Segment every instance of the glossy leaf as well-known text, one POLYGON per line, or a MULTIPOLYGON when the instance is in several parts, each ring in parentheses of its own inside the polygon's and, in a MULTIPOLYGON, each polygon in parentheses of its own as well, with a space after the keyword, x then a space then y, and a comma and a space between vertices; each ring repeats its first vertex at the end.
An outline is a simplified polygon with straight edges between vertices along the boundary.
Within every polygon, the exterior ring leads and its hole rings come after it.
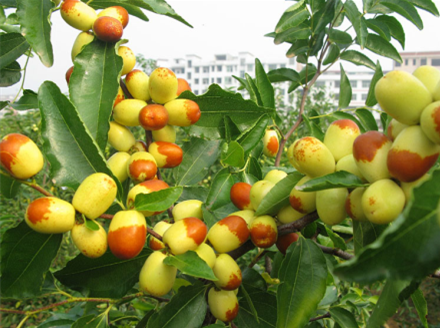
POLYGON ((55 272, 54 277, 64 285, 74 290, 80 291, 84 295, 91 297, 101 297, 122 298, 139 280, 139 272, 152 251, 148 249, 143 249, 139 255, 134 258, 126 260, 122 260, 117 258, 109 251, 99 258, 91 259, 81 254, 72 260, 61 270, 55 272))
POLYGON ((360 52, 353 50, 349 50, 345 51, 341 54, 340 59, 348 61, 356 65, 361 66, 365 66, 369 68, 374 70, 376 66, 375 66, 374 62, 365 55, 360 52))
POLYGON ((299 73, 296 71, 290 68, 277 68, 279 69, 272 70, 267 73, 267 75, 269 79, 272 83, 290 81, 299 81, 299 73))
POLYGON ((245 77, 247 82, 247 84, 249 87, 247 90, 250 96, 250 99, 255 102, 258 106, 262 106, 263 103, 262 102, 261 96, 257 86, 254 80, 249 74, 245 73, 245 77))
POLYGON ((383 75, 382 69, 379 61, 377 61, 375 72, 371 81, 368 93, 367 99, 365 103, 366 105, 371 107, 376 105, 377 101, 375 95, 375 87, 377 83, 383 75))
POLYGON ((254 176, 258 179, 260 180, 263 179, 261 166, 259 162, 255 157, 251 157, 249 160, 249 162, 245 172, 254 176))
POLYGON ((239 328, 274 328, 276 322, 277 304, 275 295, 271 293, 256 288, 249 285, 240 288, 238 296, 239 296, 239 304, 240 308, 237 316, 234 321, 239 328), (248 297, 245 297, 245 292, 248 297))
POLYGON ((187 251, 186 253, 174 256, 170 255, 165 258, 163 262, 164 264, 176 267, 181 273, 188 275, 198 278, 214 281, 218 280, 211 269, 204 260, 199 257, 196 252, 192 251, 187 251))
POLYGON ((42 63, 47 67, 51 67, 53 64, 53 51, 50 37, 51 31, 50 16, 52 8, 54 8, 54 3, 49 0, 36 1, 30 0, 21 0, 16 3, 18 4, 17 11, 18 21, 21 26, 21 32, 34 51, 39 57, 42 63))
POLYGON ((342 65, 341 63, 340 68, 340 88, 338 106, 340 108, 347 108, 349 105, 351 101, 352 97, 352 90, 350 82, 348 78, 342 65))
MULTIPOLYGON (((76 189, 83 180, 92 173, 98 172, 102 172, 113 176, 101 152, 82 121, 76 109, 66 96, 62 94, 59 88, 53 82, 47 81, 40 86, 38 97, 41 114, 41 128, 43 139, 43 150, 50 165, 50 175, 56 182, 59 186, 66 186, 76 189)), ((118 188, 120 194, 122 189, 117 178, 113 178, 119 186, 118 188)))
POLYGON ((307 65, 303 67, 299 74, 300 76, 301 83, 304 84, 308 83, 313 77, 316 73, 317 69, 315 65, 313 64, 307 64, 307 65))
POLYGON ((383 0, 385 1, 381 1, 381 4, 389 8, 405 18, 414 24, 419 30, 423 30, 423 23, 417 11, 413 5, 407 1, 405 0, 383 0))
POLYGON ((335 13, 336 6, 338 2, 339 1, 333 0, 330 0, 326 1, 324 6, 322 6, 320 10, 315 13, 313 18, 312 27, 314 33, 317 34, 321 31, 323 31, 327 25, 331 23, 334 17, 335 13))
POLYGON ((351 22, 356 33, 357 38, 357 42, 361 47, 363 49, 365 45, 368 33, 366 21, 362 14, 359 11, 356 5, 353 0, 347 0, 344 5, 345 13, 347 17, 351 22))
POLYGON ((372 243, 377 239, 378 239, 381 234, 385 229, 388 225, 377 225, 367 221, 363 222, 353 220, 353 238, 355 254, 357 254, 365 247, 372 243))
POLYGON ((98 316, 94 314, 90 314, 82 317, 73 323, 71 327, 74 328, 106 328, 110 327, 108 323, 107 316, 104 314, 98 315, 98 316))
POLYGON ((206 140, 197 138, 193 138, 182 146, 183 154, 182 162, 178 167, 173 170, 173 176, 176 182, 176 185, 182 185, 182 186, 195 184, 203 179, 208 172, 209 168, 218 158, 221 151, 220 146, 221 140, 206 140))
POLYGON ((269 117, 266 115, 262 115, 255 124, 246 130, 238 137, 236 141, 241 145, 246 155, 250 153, 249 152, 253 150, 261 141, 266 131, 266 128, 269 123, 269 117))
POLYGON ((307 52, 309 48, 308 41, 309 40, 296 40, 288 50, 286 54, 287 59, 288 58, 292 58, 299 55, 307 52))
POLYGON ((357 328, 359 327, 356 321, 356 319, 354 315, 349 311, 341 307, 336 307, 328 309, 330 314, 332 319, 334 319, 336 323, 338 323, 340 327, 345 328, 357 328))
POLYGON ((15 61, 18 58, 29 48, 29 45, 25 38, 19 33, 9 33, 5 34, 0 34, 0 69, 4 68, 15 61))
POLYGON ((310 15, 309 12, 304 4, 304 1, 300 1, 300 3, 292 6, 284 12, 276 26, 275 31, 276 33, 280 33, 293 27, 297 26, 309 18, 310 15))
POLYGON ((24 93, 22 97, 11 105, 14 109, 19 110, 37 109, 38 107, 38 98, 37 94, 29 93, 24 93))
POLYGON ((327 268, 326 261, 321 250, 313 241, 301 238, 287 249, 287 253, 279 271, 279 278, 281 283, 277 291, 277 328, 288 327, 303 327, 315 313, 318 305, 325 294, 326 290, 327 268))
POLYGON ((134 206, 135 210, 140 211, 149 211, 153 212, 160 211, 164 211, 171 207, 180 197, 182 193, 183 189, 180 185, 176 187, 172 187, 152 192, 148 194, 138 194, 135 199, 134 206))
POLYGON ((367 328, 379 327, 383 325, 397 310, 401 304, 407 297, 403 297, 405 293, 405 289, 409 287, 411 283, 410 281, 398 280, 394 279, 387 280, 377 303, 367 323, 367 328))
POLYGON ((288 204, 289 200, 289 195, 292 189, 303 176, 298 172, 290 174, 276 184, 263 199, 255 213, 256 216, 267 215, 275 215, 284 205, 288 204))
POLYGON ((306 182, 300 186, 294 187, 298 190, 303 191, 315 191, 327 189, 340 188, 350 188, 363 187, 367 185, 357 176, 351 173, 344 171, 336 171, 336 172, 312 179, 306 182))
POLYGON ((205 205, 206 204, 202 204, 202 208, 203 220, 208 227, 208 229, 210 228, 217 222, 223 218, 218 218, 213 212, 213 211, 207 209, 205 205))
POLYGON ((340 49, 338 45, 333 43, 334 44, 331 44, 327 52, 326 56, 323 61, 323 65, 328 65, 336 61, 340 54, 340 49))
POLYGON ((139 7, 158 14, 167 16, 172 18, 190 27, 193 27, 187 21, 177 14, 174 10, 166 1, 162 0, 114 0, 110 1, 106 0, 93 0, 92 3, 100 8, 116 5, 128 4, 129 6, 139 7))
POLYGON ((118 91, 119 85, 119 77, 122 66, 122 58, 116 54, 114 44, 105 42, 96 39, 85 47, 76 57, 74 63, 74 69, 71 76, 69 85, 70 99, 77 109, 81 118, 84 122, 90 133, 102 151, 104 150, 107 143, 109 126, 109 122, 113 108, 113 103, 118 91))
POLYGON ((355 110, 356 115, 360 120, 367 130, 378 130, 378 127, 375 119, 371 111, 371 110, 364 108, 360 108, 355 110))
POLYGON ((376 241, 363 249, 355 258, 340 265, 335 271, 338 276, 348 281, 369 282, 390 277, 394 279, 409 280, 423 278, 435 270, 440 262, 440 253, 436 250, 440 249, 440 227, 438 223, 436 212, 440 197, 440 190, 438 186, 440 182, 440 170, 434 170, 431 178, 413 190, 413 196, 402 213, 382 234, 376 241), (424 254, 423 258, 417 254, 424 254))
POLYGON ((49 269, 53 260, 56 256, 62 240, 62 234, 43 234, 33 231, 23 220, 19 225, 6 231, 3 235, 0 249, 1 259, 1 285, 0 285, 2 297, 21 299, 40 295, 45 276, 49 269))
POLYGON ((205 297, 206 287, 200 283, 197 283, 193 285, 179 288, 178 293, 173 297, 169 303, 162 308, 158 314, 150 319, 147 325, 147 328, 182 328, 182 323, 184 323, 186 328, 198 328, 202 325, 207 309, 207 303, 205 297))
POLYGON ((202 114, 200 120, 195 124, 198 126, 219 128, 217 127, 224 125, 224 116, 228 116, 239 128, 250 126, 263 115, 267 114, 271 116, 275 114, 275 110, 272 108, 268 108, 259 106, 253 101, 243 99, 242 95, 238 93, 229 92, 222 89, 217 85, 213 84, 209 88, 207 93, 197 96, 187 93, 186 98, 195 101, 199 106, 202 114))
POLYGON ((349 33, 334 29, 328 29, 327 33, 328 33, 329 40, 332 42, 342 44, 349 44, 352 42, 352 38, 350 34, 349 33))
POLYGON ((222 163, 225 164, 235 167, 242 167, 245 163, 244 154, 244 150, 242 146, 237 142, 233 141, 229 143, 226 151, 222 153, 222 163))
POLYGON ((413 5, 430 13, 437 17, 439 16, 439 12, 435 4, 435 3, 430 0, 409 0, 409 2, 413 4, 413 5))
POLYGON ((370 19, 366 20, 367 26, 369 28, 378 34, 383 38, 389 41, 391 40, 391 33, 387 24, 384 22, 375 18, 374 19, 370 19))
POLYGON ((259 272, 258 272, 253 268, 246 267, 242 272, 242 284, 248 289, 255 288, 262 291, 266 291, 267 289, 267 284, 266 282, 259 272))
POLYGON ((256 83, 261 96, 263 106, 266 107, 275 109, 275 98, 274 89, 260 61, 256 57, 255 61, 255 65, 256 83))
POLYGON ((422 291, 418 288, 411 296, 411 300, 412 300, 417 311, 421 322, 424 327, 427 328, 429 327, 427 320, 428 311, 428 307, 427 302, 424 296, 422 291))
POLYGON ((388 41, 375 34, 368 34, 368 36, 366 42, 365 47, 371 51, 382 56, 390 58, 401 64, 402 60, 399 53, 392 44, 388 41))
POLYGON ((296 41, 297 40, 303 39, 307 39, 311 36, 312 32, 309 25, 305 23, 301 23, 301 24, 295 27, 293 27, 282 32, 276 34, 274 41, 275 44, 278 45, 285 42, 292 43, 296 41))
POLYGON ((206 207, 211 210, 215 210, 231 202, 230 197, 230 189, 232 188, 233 184, 237 182, 237 176, 230 173, 228 168, 224 168, 217 173, 213 180, 210 188, 208 194, 206 202, 206 207))
POLYGON ((325 225, 325 230, 327 234, 327 235, 331 240, 333 243, 335 248, 340 248, 338 249, 346 250, 347 248, 347 246, 343 238, 333 231, 330 227, 326 226, 325 225))
POLYGON ((0 87, 6 87, 11 86, 17 83, 21 80, 21 68, 18 62, 14 61, 0 70, 0 87))
POLYGON ((9 199, 14 198, 18 193, 21 183, 17 180, 8 175, 2 173, 0 177, 1 182, 0 185, 1 195, 6 198, 9 199))
POLYGON ((398 19, 392 16, 385 15, 381 15, 377 17, 374 20, 384 22, 388 27, 390 31, 392 37, 398 41, 402 47, 403 49, 405 46, 405 33, 401 24, 398 19))

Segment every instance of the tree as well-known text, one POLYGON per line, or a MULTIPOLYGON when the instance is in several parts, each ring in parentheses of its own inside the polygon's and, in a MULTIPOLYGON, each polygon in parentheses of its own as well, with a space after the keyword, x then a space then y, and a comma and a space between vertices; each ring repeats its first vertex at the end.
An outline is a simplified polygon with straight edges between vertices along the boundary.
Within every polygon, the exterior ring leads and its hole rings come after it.
MULTIPOLYGON (((11 203, 25 198, 30 188, 46 197, 55 196, 75 205, 74 221, 85 224, 85 231, 95 232, 103 225, 108 234, 127 227, 119 212, 160 213, 149 217, 143 226, 143 215, 128 227, 144 238, 136 256, 128 256, 138 240, 134 235, 122 241, 109 241, 110 249, 97 259, 88 257, 74 249, 68 232, 44 234, 35 231, 21 219, 2 234, 1 246, 2 276, 1 291, 6 324, 15 324, 18 316, 22 328, 30 319, 41 326, 104 327, 226 327, 316 327, 324 325, 347 327, 378 327, 384 324, 408 298, 413 300, 423 326, 428 327, 426 301, 419 287, 423 280, 440 278, 440 228, 438 215, 440 172, 435 162, 407 196, 392 223, 377 225, 366 219, 352 220, 343 209, 341 220, 334 221, 342 198, 345 205, 348 192, 372 186, 377 182, 344 170, 335 172, 335 159, 330 150, 324 151, 332 166, 329 172, 316 174, 307 170, 315 164, 302 163, 296 151, 308 152, 305 139, 321 145, 334 121, 347 120, 354 122, 362 136, 382 134, 387 131, 392 117, 381 110, 381 128, 376 122, 371 107, 376 105, 375 86, 383 75, 379 62, 375 63, 358 47, 401 62, 400 55, 389 40, 394 39, 404 46, 405 34, 397 17, 405 17, 422 30, 423 25, 417 11, 421 9, 438 16, 438 10, 431 1, 364 1, 362 12, 352 0, 302 1, 295 3, 284 12, 271 36, 277 44, 284 42, 292 44, 286 55, 303 64, 302 71, 282 68, 266 72, 257 58, 255 62, 255 77, 237 78, 251 99, 213 84, 205 94, 197 96, 187 90, 178 95, 177 102, 192 101, 202 114, 197 123, 179 128, 178 140, 184 155, 179 166, 158 169, 156 182, 165 186, 131 196, 136 177, 124 181, 107 159, 116 152, 109 133, 110 123, 118 115, 114 105, 121 86, 125 98, 132 98, 129 83, 120 78, 124 65, 118 42, 106 42, 92 36, 75 57, 67 97, 54 82, 45 81, 37 91, 24 90, 20 99, 1 104, 14 110, 39 109, 41 121, 37 137, 29 131, 19 131, 41 141, 46 167, 34 177, 17 177, 5 163, 2 150, 2 197, 11 199, 11 203), (349 80, 341 64, 339 107, 335 111, 320 112, 310 104, 310 90, 319 77, 340 60, 365 66, 374 71, 365 107, 348 110, 352 92, 349 80), (94 185, 81 194, 82 204, 95 196, 93 191, 106 179, 96 173, 103 174, 114 182, 111 206, 96 216, 79 209, 72 199, 83 182, 93 176, 94 185), (234 220, 235 233, 219 238, 234 244, 238 235, 243 236, 239 246, 223 251, 216 248, 213 233, 207 238, 226 264, 216 268, 220 256, 211 264, 196 245, 206 239, 206 231, 221 224, 234 220), (246 192, 254 211, 248 220, 232 214, 242 207, 231 191, 239 182, 255 186, 263 184, 270 186, 264 192, 253 188, 246 192), (274 84, 290 81, 290 92, 297 90, 298 104, 287 113, 277 108, 274 84), (316 195, 317 209, 305 213, 295 212, 291 195, 298 191, 316 195), (266 135, 267 131, 275 131, 281 141, 273 158, 266 135), (189 240, 183 231, 190 221, 197 222, 197 236, 189 240), (167 233, 153 230, 158 222, 171 222, 176 221, 167 233), (150 243, 165 241, 166 254, 156 251, 150 243), (236 279, 232 288, 225 272, 233 269, 236 279), (267 172, 275 172, 276 182, 266 178, 267 172), (343 19, 350 23, 350 29, 341 30, 343 19), (340 190, 345 190, 344 197, 334 198, 340 190), (237 299, 233 290, 237 287, 239 310, 235 306, 237 299), (283 235, 292 237, 282 245, 283 235), (151 278, 158 271, 163 278, 151 278), (43 322, 34 316, 45 315, 43 322), (292 123, 291 111, 297 116, 292 123)), ((4 33, 0 34, 1 82, 5 87, 23 80, 17 58, 36 54, 47 67, 53 64, 50 17, 59 8, 51 1, 2 1, 3 6, 18 9, 6 18, 2 9, 0 17, 4 33)), ((112 5, 122 6, 132 15, 148 21, 142 9, 165 15, 190 25, 163 1, 113 1, 112 5)), ((127 131, 143 138, 153 154, 154 132, 134 125, 127 131)), ((377 202, 401 192, 406 182, 388 179, 397 191, 380 195, 377 202)), ((92 0, 89 5, 96 10, 111 4, 92 0)), ((131 144, 124 152, 142 154, 131 144)), ((99 200, 93 209, 104 206, 99 200)))

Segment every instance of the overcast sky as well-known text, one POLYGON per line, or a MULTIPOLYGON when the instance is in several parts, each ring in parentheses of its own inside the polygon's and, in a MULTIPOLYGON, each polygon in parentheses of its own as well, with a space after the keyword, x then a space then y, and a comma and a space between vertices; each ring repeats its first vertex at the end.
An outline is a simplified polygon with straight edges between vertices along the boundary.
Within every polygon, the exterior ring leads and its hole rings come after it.
MULTIPOLYGON (((273 31, 281 15, 294 2, 281 0, 267 0, 263 1, 247 0, 169 0, 168 2, 178 14, 194 26, 191 28, 171 18, 144 11, 151 21, 145 22, 135 17, 130 17, 130 21, 124 32, 123 38, 129 39, 128 46, 136 53, 141 53, 147 58, 171 58, 182 57, 186 54, 196 54, 210 60, 214 54, 227 53, 234 55, 242 51, 248 51, 262 60, 278 58, 283 59, 288 48, 288 44, 274 45, 272 38, 263 37, 268 33, 273 31)), ((63 21, 58 10, 52 16, 52 33, 51 37, 54 49, 54 66, 46 69, 36 57, 30 60, 25 84, 25 88, 37 91, 42 82, 49 80, 56 82, 63 91, 68 90, 64 77, 66 71, 72 64, 70 57, 71 48, 76 37, 81 32, 69 26, 63 21)), ((420 16, 424 22, 425 27, 421 32, 411 23, 402 17, 398 17, 406 32, 406 44, 405 51, 431 51, 440 50, 440 19, 419 9, 420 16)), ((19 88, 19 83, 9 88, 4 88, 0 91, 3 95, 14 94, 19 88)), ((385 60, 381 62, 385 69, 391 69, 391 60, 385 60)), ((440 9, 440 0, 434 0, 435 5, 440 9)), ((394 43, 399 52, 403 50, 398 43, 394 43)), ((356 1, 361 9, 360 1, 356 1)), ((22 67, 25 61, 21 61, 22 67)))

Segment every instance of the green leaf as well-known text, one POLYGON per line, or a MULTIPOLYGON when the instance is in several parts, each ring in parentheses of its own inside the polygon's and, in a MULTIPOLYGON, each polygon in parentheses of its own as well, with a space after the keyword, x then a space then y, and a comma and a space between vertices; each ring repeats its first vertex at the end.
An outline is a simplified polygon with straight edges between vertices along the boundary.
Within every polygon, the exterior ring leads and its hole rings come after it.
POLYGON ((326 55, 326 56, 323 61, 323 65, 328 65, 336 61, 338 58, 340 54, 340 49, 338 45, 336 44, 331 44, 326 55))
POLYGON ((135 199, 134 206, 135 210, 140 211, 148 211, 153 212, 164 211, 171 207, 180 197, 182 193, 183 189, 180 185, 176 187, 172 187, 161 190, 155 191, 148 194, 138 194, 135 199))
POLYGON ((327 31, 329 38, 330 41, 335 43, 344 44, 349 44, 353 41, 351 36, 349 33, 338 30, 331 28, 333 29, 327 29, 327 31))
POLYGON ((251 157, 249 161, 248 165, 245 171, 245 172, 254 176, 259 180, 263 179, 262 171, 261 166, 257 158, 253 157, 251 157))
POLYGON ((385 229, 388 225, 377 225, 367 221, 363 222, 353 220, 353 238, 354 244, 355 254, 358 254, 363 248, 372 243, 377 239, 378 239, 381 234, 385 229))
POLYGON ((277 328, 288 327, 304 327, 315 312, 319 303, 324 296, 326 291, 327 269, 326 261, 321 250, 313 241, 301 238, 287 249, 287 253, 279 271, 279 278, 282 284, 278 287, 277 294, 277 328))
POLYGON ((409 0, 409 2, 413 4, 413 5, 430 13, 437 17, 439 16, 439 12, 435 4, 430 0, 409 0))
POLYGON ((365 103, 368 106, 372 107, 376 105, 377 101, 375 95, 375 88, 376 84, 380 79, 383 75, 382 69, 379 61, 377 61, 375 72, 371 81, 368 93, 367 99, 365 103))
POLYGON ((427 328, 429 327, 427 320, 428 310, 427 302, 424 296, 422 291, 418 288, 411 296, 411 298, 418 313, 421 322, 424 327, 427 328))
POLYGON ((21 68, 18 62, 14 61, 1 69, 0 72, 0 87, 7 87, 13 85, 17 83, 21 80, 21 68))
POLYGON ((230 173, 228 168, 224 168, 217 173, 213 180, 207 196, 206 205, 207 209, 211 210, 215 210, 231 202, 230 197, 230 189, 232 188, 233 184, 237 182, 237 176, 230 173))
POLYGON ((303 67, 299 74, 300 76, 301 83, 304 84, 308 83, 313 77, 316 73, 317 69, 315 65, 313 64, 307 64, 307 65, 303 67))
POLYGON ((260 61, 256 57, 255 61, 255 65, 256 81, 259 92, 261 96, 263 106, 266 107, 275 109, 275 98, 274 89, 260 61))
POLYGON ((331 240, 336 248, 343 249, 341 250, 346 250, 347 248, 346 244, 344 240, 344 239, 334 232, 333 231, 332 229, 325 225, 325 229, 328 236, 331 240))
POLYGON ((29 47, 29 45, 25 38, 19 33, 9 33, 5 34, 0 34, 0 69, 4 68, 13 62, 27 51, 29 47))
POLYGON ((379 327, 383 325, 392 315, 394 315, 401 304, 406 298, 402 299, 402 293, 411 283, 410 281, 406 281, 394 279, 389 279, 386 283, 381 294, 377 303, 367 323, 367 328, 379 327))
POLYGON ((223 164, 226 164, 235 167, 241 167, 245 164, 244 155, 244 150, 242 146, 237 142, 235 141, 231 141, 228 145, 226 152, 222 152, 222 155, 221 160, 223 164))
POLYGON ((116 0, 111 1, 105 0, 93 0, 92 4, 98 8, 104 8, 109 6, 127 4, 131 6, 138 7, 145 9, 154 13, 167 16, 172 18, 190 27, 193 27, 189 23, 176 13, 172 7, 168 3, 163 0, 120 0, 116 1, 116 0))
POLYGON ((345 309, 340 307, 329 308, 329 312, 330 314, 332 319, 333 319, 338 323, 340 327, 345 328, 357 328, 359 327, 356 321, 355 317, 352 313, 345 309))
POLYGON ((21 183, 17 180, 8 175, 4 174, 1 174, 1 179, 0 177, 1 182, 0 185, 1 195, 6 198, 9 199, 14 198, 18 193, 21 183))
POLYGON ((196 252, 192 251, 187 251, 186 253, 174 256, 171 255, 166 257, 163 262, 164 264, 176 267, 181 273, 188 275, 198 278, 214 281, 218 280, 211 269, 204 260, 199 257, 196 252))
POLYGON ((28 93, 29 94, 23 94, 23 96, 17 101, 15 102, 10 106, 17 110, 21 110, 36 109, 38 108, 38 97, 36 94, 32 94, 28 93))
POLYGON ((403 0, 384 0, 380 2, 383 5, 394 11, 408 20, 414 24, 419 30, 423 30, 423 23, 417 11, 413 5, 407 1, 403 0))
POLYGON ((252 268, 246 267, 242 272, 242 285, 243 285, 248 289, 254 288, 258 289, 262 291, 267 291, 267 284, 266 282, 259 272, 252 268))
POLYGON ((295 57, 299 55, 307 52, 309 48, 308 40, 296 40, 288 50, 286 54, 287 59, 288 58, 292 58, 295 57))
POLYGON ((109 122, 113 108, 113 103, 118 92, 120 72, 122 68, 122 58, 116 54, 114 44, 105 42, 95 39, 94 41, 85 46, 75 59, 74 64, 74 69, 71 76, 69 85, 70 99, 77 109, 81 117, 89 131, 101 150, 104 151, 108 138, 109 122))
POLYGON ((230 92, 221 89, 218 85, 214 84, 209 87, 207 92, 200 96, 196 96, 189 93, 185 97, 194 101, 199 105, 202 114, 200 120, 195 124, 198 126, 216 128, 224 125, 224 116, 229 116, 232 121, 241 129, 241 128, 250 126, 263 115, 267 114, 271 116, 275 115, 275 110, 272 108, 261 107, 251 100, 247 100, 243 99, 242 94, 230 92))
POLYGON ((357 42, 361 47, 362 50, 365 45, 368 33, 366 21, 362 14, 359 11, 356 5, 353 0, 347 0, 344 5, 345 13, 347 17, 351 22, 356 33, 357 38, 357 42))
POLYGON ((386 23, 390 31, 392 37, 398 41, 402 47, 403 48, 405 48, 405 33, 401 24, 398 19, 392 16, 385 15, 381 15, 375 18, 376 21, 380 21, 386 23))
MULTIPOLYGON (((332 304, 338 300, 338 291, 336 287, 337 286, 327 286, 326 291, 326 292, 323 298, 320 302, 318 307, 320 308, 325 307, 332 304)), ((331 271, 331 269, 332 268, 328 267, 328 270, 331 271)))
POLYGON ((100 228, 98 224, 93 220, 86 219, 83 215, 85 227, 92 231, 96 231, 100 230, 100 228))
POLYGON ((238 137, 236 141, 242 146, 246 156, 251 151, 260 143, 266 131, 267 126, 269 123, 269 117, 266 115, 262 115, 255 123, 255 124, 246 130, 238 137))
POLYGON ((437 221, 437 207, 440 197, 440 190, 438 186, 440 182, 440 170, 434 170, 431 178, 413 190, 413 196, 402 213, 382 234, 376 241, 363 249, 355 258, 340 265, 335 270, 335 274, 347 281, 370 282, 390 277, 402 280, 420 279, 433 272, 440 262, 440 253, 436 250, 440 249, 440 227, 437 221))
POLYGON ((0 0, 0 5, 7 7, 16 8, 17 4, 16 0, 0 0))
POLYGON ((53 64, 53 51, 50 38, 51 30, 50 17, 52 8, 55 6, 53 2, 49 0, 36 1, 30 0, 19 0, 17 10, 18 21, 21 26, 21 32, 34 51, 39 57, 42 63, 47 67, 51 67, 53 64))
POLYGON ((374 19, 370 19, 366 20, 367 26, 369 28, 378 34, 383 38, 390 42, 391 38, 391 33, 387 24, 384 22, 375 18, 374 19))
POLYGON ((225 116, 224 119, 224 127, 225 127, 223 136, 221 137, 224 139, 229 143, 233 140, 235 140, 241 133, 237 126, 235 124, 230 118, 229 116, 225 116))
POLYGON ((203 220, 208 227, 208 229, 212 227, 214 224, 220 220, 214 213, 206 208, 205 204, 202 204, 202 208, 203 220))
POLYGON ((256 216, 267 215, 273 215, 277 213, 281 208, 289 202, 289 197, 290 193, 293 188, 302 177, 302 176, 299 172, 295 172, 290 174, 276 184, 263 199, 255 213, 256 216))
POLYGON ((122 260, 117 258, 109 251, 99 258, 91 259, 81 254, 72 260, 61 270, 55 272, 54 277, 64 285, 74 290, 80 291, 84 295, 91 297, 101 297, 122 298, 139 280, 139 273, 146 260, 152 251, 148 249, 143 249, 139 255, 134 258, 126 260, 122 260))
POLYGON ((395 48, 390 42, 375 34, 368 34, 368 35, 365 46, 366 48, 375 53, 392 59, 401 64, 402 60, 399 53, 395 48))
POLYGON ((239 305, 240 309, 236 318, 234 321, 239 328, 275 328, 277 309, 277 304, 275 295, 260 289, 247 285, 242 285, 238 293, 239 299, 239 305), (245 298, 245 292, 249 296, 245 298))
POLYGON ((107 316, 103 313, 99 315, 98 316, 94 314, 87 315, 82 317, 76 321, 70 326, 73 328, 106 328, 110 327, 108 324, 107 320, 107 316))
POLYGON ((191 286, 181 287, 176 295, 171 300, 171 301, 162 308, 158 315, 152 317, 148 323, 147 328, 182 328, 182 323, 184 323, 186 328, 197 328, 201 327, 204 320, 207 309, 207 303, 205 297, 206 287, 199 282, 191 286))
POLYGON ((315 122, 317 121, 311 121, 307 116, 303 115, 302 116, 303 120, 306 125, 309 132, 309 135, 314 137, 322 141, 324 140, 324 136, 325 136, 324 132, 322 131, 320 126, 315 122))
POLYGON ((351 101, 352 97, 352 90, 350 82, 348 78, 342 65, 341 63, 340 68, 340 89, 338 107, 341 108, 347 108, 349 105, 351 101))
POLYGON ((222 148, 220 146, 221 140, 207 140, 196 138, 191 138, 189 142, 185 143, 182 147, 183 155, 182 163, 178 167, 173 170, 173 176, 176 182, 176 185, 182 185, 182 186, 195 184, 203 179, 209 171, 209 167, 215 163, 219 156, 222 148))
POLYGON ((338 2, 337 0, 328 0, 330 1, 326 1, 325 6, 324 6, 317 12, 313 15, 312 27, 311 27, 314 33, 315 34, 319 34, 319 32, 324 30, 327 25, 331 23, 334 17, 335 13, 336 6, 338 2))
POLYGON ((75 320, 73 319, 59 319, 51 320, 53 317, 38 325, 37 328, 52 328, 56 327, 65 328, 71 327, 74 322, 75 324, 75 320))
POLYGON ((33 231, 23 220, 17 227, 7 230, 3 235, 0 249, 1 259, 1 291, 2 297, 21 299, 40 295, 45 276, 49 269, 53 260, 57 254, 62 240, 62 234, 43 234, 33 231))
POLYGON ((284 12, 276 26, 275 31, 276 33, 280 33, 286 30, 297 26, 309 18, 310 14, 302 0, 301 2, 290 7, 284 12))
POLYGON ((50 177, 56 181, 58 186, 66 186, 76 189, 83 180, 88 176, 96 172, 103 172, 113 177, 118 186, 119 198, 122 193, 122 188, 118 180, 109 169, 103 156, 84 124, 80 118, 76 109, 66 96, 62 94, 57 85, 49 81, 45 81, 40 87, 38 95, 39 105, 41 113, 41 128, 43 139, 43 150, 50 165, 50 177))
POLYGON ((365 55, 360 52, 353 50, 348 50, 346 51, 345 51, 341 54, 340 59, 348 61, 356 65, 360 66, 362 65, 374 70, 376 66, 372 60, 370 59, 365 55))
POLYGON ((292 43, 296 41, 296 40, 307 39, 311 36, 312 32, 309 25, 305 23, 303 23, 299 25, 286 30, 280 33, 277 33, 275 37, 274 42, 277 46, 278 45, 285 42, 292 43))
POLYGON ((267 75, 269 79, 272 83, 290 81, 296 82, 299 81, 299 73, 296 71, 290 68, 277 68, 279 69, 272 70, 267 73, 267 75))
POLYGON ((336 171, 336 172, 325 175, 324 176, 312 179, 306 182, 300 186, 294 187, 298 190, 306 192, 309 191, 315 191, 327 189, 340 188, 349 188, 364 187, 369 185, 366 184, 357 176, 351 173, 344 171, 336 171))
POLYGON ((262 101, 260 93, 255 82, 251 76, 249 74, 245 73, 245 77, 247 82, 247 85, 250 87, 246 90, 249 92, 250 98, 253 102, 255 102, 258 106, 262 106, 262 101))
POLYGON ((377 123, 370 109, 360 108, 355 110, 355 112, 358 117, 367 130, 373 130, 377 131, 378 129, 377 123))
POLYGON ((133 16, 137 17, 145 21, 149 21, 148 17, 146 16, 142 10, 142 9, 135 5, 132 5, 127 2, 125 2, 122 0, 95 0, 87 4, 93 8, 96 9, 103 9, 114 6, 120 6, 126 9, 129 14, 133 16))

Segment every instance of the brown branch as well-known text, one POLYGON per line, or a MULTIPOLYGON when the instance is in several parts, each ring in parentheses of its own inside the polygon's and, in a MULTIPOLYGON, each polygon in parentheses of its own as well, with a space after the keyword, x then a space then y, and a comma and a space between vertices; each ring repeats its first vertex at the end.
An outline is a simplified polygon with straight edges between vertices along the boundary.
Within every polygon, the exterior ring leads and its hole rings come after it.
POLYGON ((319 320, 327 318, 330 318, 331 317, 330 313, 327 313, 321 316, 316 317, 309 320, 309 322, 313 322, 319 320))
POLYGON ((126 98, 131 99, 133 99, 134 98, 128 90, 128 89, 122 78, 120 80, 120 86, 122 89, 126 97, 126 98))
POLYGON ((103 214, 98 217, 100 218, 106 219, 110 220, 113 219, 114 215, 110 214, 103 214))
POLYGON ((158 234, 158 233, 147 227, 147 232, 154 237, 159 240, 162 241, 162 236, 158 234))
POLYGON ((355 256, 347 252, 340 250, 342 249, 328 247, 318 244, 317 244, 321 249, 324 253, 330 254, 336 256, 345 260, 348 260, 354 257, 355 256))
POLYGON ((257 255, 253 260, 248 266, 250 268, 251 268, 265 255, 267 251, 263 250, 265 251, 263 251, 258 254, 257 255))

